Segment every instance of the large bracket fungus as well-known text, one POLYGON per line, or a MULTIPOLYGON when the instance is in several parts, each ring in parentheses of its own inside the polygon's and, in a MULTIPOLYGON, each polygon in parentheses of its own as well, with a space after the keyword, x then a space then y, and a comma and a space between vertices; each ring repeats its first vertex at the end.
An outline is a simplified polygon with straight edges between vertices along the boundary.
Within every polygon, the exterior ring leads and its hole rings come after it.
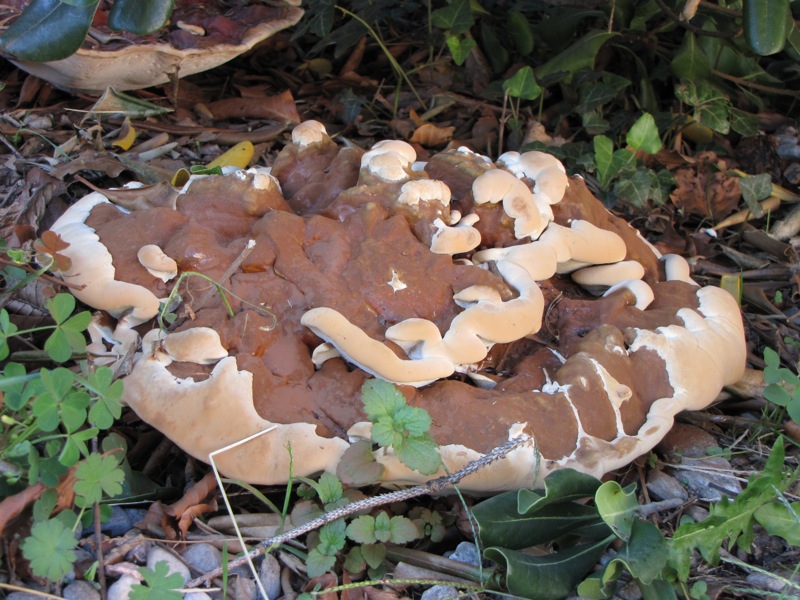
MULTIPOLYGON (((192 456, 207 461, 210 453, 263 431, 258 437, 216 456, 223 474, 256 483, 273 484, 287 480, 291 449, 295 475, 334 469, 351 442, 370 435, 358 393, 365 379, 376 376, 397 383, 410 403, 428 410, 445 465, 451 472, 514 436, 527 432, 532 441, 463 481, 465 489, 488 491, 531 486, 555 469, 570 467, 599 476, 647 452, 666 434, 679 410, 702 408, 742 375, 745 362, 744 332, 737 302, 722 289, 696 286, 680 256, 661 257, 632 227, 606 210, 578 178, 567 178, 559 162, 541 153, 505 154, 496 163, 465 149, 442 152, 421 166, 408 143, 383 142, 367 152, 336 146, 319 123, 303 123, 277 158, 270 173, 254 170, 194 179, 171 206, 127 211, 95 192, 72 206, 53 228, 68 242, 72 267, 64 278, 84 285, 78 297, 120 319, 105 343, 129 343, 134 331, 145 336, 132 370, 125 378, 124 401, 192 456), (170 333, 156 329, 151 320, 173 285, 174 263, 178 272, 197 271, 230 289, 233 317, 205 279, 186 276, 179 291, 192 316, 170 333)), ((421 481, 387 449, 376 452, 388 484, 421 481)))

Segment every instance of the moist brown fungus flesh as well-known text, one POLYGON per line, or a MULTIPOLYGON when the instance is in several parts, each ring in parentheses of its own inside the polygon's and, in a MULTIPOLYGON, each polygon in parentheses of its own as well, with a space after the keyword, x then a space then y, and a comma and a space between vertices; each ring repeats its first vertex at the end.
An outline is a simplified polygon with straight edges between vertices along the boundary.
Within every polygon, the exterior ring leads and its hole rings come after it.
MULTIPOLYGON (((554 469, 570 467, 599 476, 647 452, 666 434, 679 410, 703 408, 744 373, 744 330, 736 301, 722 289, 696 286, 680 256, 662 257, 625 222, 609 213, 577 177, 566 179, 559 164, 535 154, 505 154, 496 163, 465 149, 442 152, 421 166, 408 143, 382 142, 367 152, 337 147, 318 123, 299 125, 271 169, 194 178, 171 206, 127 211, 95 192, 75 203, 53 227, 67 243, 72 265, 64 279, 83 286, 75 295, 117 319, 116 329, 106 328, 106 352, 144 336, 131 372, 125 378, 124 401, 145 420, 198 460, 254 434, 265 433, 214 456, 224 475, 265 485, 287 481, 290 445, 295 476, 334 469, 350 442, 370 436, 359 392, 365 379, 379 377, 396 383, 411 405, 426 409, 433 419, 431 432, 451 473, 516 435, 529 434, 530 442, 464 480, 464 488, 482 492, 533 486, 554 469), (153 319, 174 285, 173 275, 136 258, 148 251, 180 272, 197 271, 232 291, 233 317, 205 278, 184 277, 179 289, 188 317, 170 332, 159 331, 153 319)), ((390 448, 377 451, 386 484, 414 483, 424 477, 401 464, 390 448)))

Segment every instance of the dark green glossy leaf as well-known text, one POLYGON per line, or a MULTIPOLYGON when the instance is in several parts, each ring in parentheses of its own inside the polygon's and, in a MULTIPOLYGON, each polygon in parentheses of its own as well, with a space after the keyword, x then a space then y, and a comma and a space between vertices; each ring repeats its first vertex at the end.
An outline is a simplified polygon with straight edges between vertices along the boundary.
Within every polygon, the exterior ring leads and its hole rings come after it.
POLYGON ((656 124, 652 115, 648 113, 643 113, 632 126, 626 136, 627 144, 637 150, 641 150, 649 154, 654 154, 661 150, 662 144, 656 124))
POLYGON ((57 0, 31 0, 21 15, 0 37, 0 48, 10 55, 18 59, 39 62, 59 60, 69 56, 79 49, 85 38, 91 24, 99 0, 94 0, 82 6, 73 6, 57 0))
POLYGON ((480 20, 480 27, 482 47, 484 53, 488 59, 494 73, 500 73, 505 70, 509 62, 509 54, 503 43, 495 31, 486 20, 480 20))
POLYGON ((533 51, 534 45, 534 39, 532 30, 530 24, 525 16, 518 11, 509 11, 507 21, 508 32, 518 52, 523 56, 527 56, 533 51))
POLYGON ((503 82, 503 89, 510 97, 528 100, 533 100, 540 96, 542 90, 536 81, 533 71, 530 66, 526 65, 518 70, 513 76, 503 82))
POLYGON ((700 45, 698 45, 696 36, 688 30, 684 35, 681 45, 675 54, 670 64, 670 70, 674 76, 680 79, 688 79, 695 80, 707 78, 711 73, 711 63, 707 55, 700 45))
POLYGON ((612 536, 599 541, 562 550, 546 556, 534 556, 505 548, 490 547, 483 552, 487 559, 493 560, 505 568, 506 574, 505 580, 508 591, 517 596, 534 600, 558 600, 566 598, 584 576, 597 562, 607 546, 613 540, 612 536))
POLYGON ((571 469, 560 469, 547 476, 544 483, 544 493, 525 489, 519 490, 517 500, 517 511, 521 514, 525 514, 551 504, 568 502, 585 498, 593 497, 601 484, 597 478, 571 469))
POLYGON ((518 497, 516 492, 508 492, 483 501, 475 507, 473 513, 479 528, 479 536, 484 546, 501 546, 514 549, 520 549, 551 541, 578 528, 599 523, 601 520, 596 508, 572 502, 547 505, 526 514, 521 514, 517 511, 518 497))
POLYGON ((140 35, 148 34, 156 31, 163 27, 173 12, 174 0, 115 0, 108 16, 108 24, 112 29, 128 31, 140 35))
POLYGON ((434 10, 431 14, 431 21, 434 26, 455 34, 467 32, 474 23, 474 19, 470 0, 453 0, 445 7, 434 10))
POLYGON ((563 80, 568 82, 576 72, 583 68, 593 68, 595 59, 601 47, 610 39, 619 34, 593 30, 585 35, 570 46, 536 69, 536 78, 541 82, 546 81, 548 85, 563 80))
POLYGON ((470 38, 463 38, 460 36, 452 34, 448 34, 446 37, 446 42, 453 58, 454 63, 459 66, 463 65, 470 53, 477 45, 474 39, 470 38))
POLYGON ((746 40, 755 53, 764 56, 775 54, 783 49, 789 29, 789 21, 791 17, 789 6, 789 0, 743 0, 743 25, 746 40))

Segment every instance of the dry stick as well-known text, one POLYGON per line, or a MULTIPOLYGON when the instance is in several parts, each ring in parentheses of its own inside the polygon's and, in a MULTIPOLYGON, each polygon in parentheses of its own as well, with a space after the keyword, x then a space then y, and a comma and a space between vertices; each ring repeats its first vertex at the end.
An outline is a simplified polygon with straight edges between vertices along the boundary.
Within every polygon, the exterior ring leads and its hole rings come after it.
MULTIPOLYGON (((434 494, 454 485, 464 478, 478 471, 491 463, 504 457, 512 451, 531 441, 531 436, 521 435, 508 441, 477 460, 473 461, 454 473, 431 480, 421 485, 376 496, 352 503, 329 512, 305 524, 261 542, 258 547, 248 553, 229 562, 226 568, 230 571, 267 552, 276 546, 291 540, 331 522, 358 512, 424 495, 434 494)), ((206 583, 222 575, 224 569, 220 567, 188 582, 184 588, 193 588, 206 583)))

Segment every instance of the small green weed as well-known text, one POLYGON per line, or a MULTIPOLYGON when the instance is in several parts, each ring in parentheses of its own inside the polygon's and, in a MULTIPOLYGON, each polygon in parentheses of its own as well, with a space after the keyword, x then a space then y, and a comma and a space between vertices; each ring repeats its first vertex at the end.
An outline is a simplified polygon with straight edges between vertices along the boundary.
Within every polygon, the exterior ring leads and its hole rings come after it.
MULTIPOLYGON (((43 487, 34 506, 31 533, 21 544, 23 556, 29 560, 34 575, 53 581, 60 580, 70 572, 75 559, 75 532, 85 512, 99 502, 122 493, 125 476, 121 457, 114 452, 102 453, 92 449, 100 433, 108 429, 121 414, 122 383, 115 380, 109 367, 97 367, 84 360, 86 345, 84 334, 91 318, 89 311, 76 312, 76 300, 71 294, 60 293, 46 301, 46 309, 53 323, 25 329, 16 326, 6 308, 0 309, 0 360, 7 360, 0 374, 0 420, 3 426, 0 442, 0 461, 3 467, 0 479, 0 498, 8 497, 37 485, 43 487), (15 360, 9 344, 11 339, 47 334, 41 353, 43 360, 59 363, 81 359, 72 369, 61 366, 31 370, 15 360), (56 514, 59 496, 74 494, 76 512, 65 510, 56 514), (61 488, 72 471, 72 489, 61 488)), ((57 253, 67 246, 57 235, 47 232, 33 244, 35 252, 8 248, 4 254, 8 258, 2 272, 5 299, 15 290, 41 276, 49 268, 68 268, 67 259, 57 253), (35 265, 34 258, 44 267, 35 265)))
POLYGON ((789 369, 781 366, 779 354, 767 346, 764 351, 764 358, 765 362, 764 377, 767 386, 764 390, 764 397, 774 404, 785 409, 789 417, 796 422, 800 424, 800 377, 789 369))

